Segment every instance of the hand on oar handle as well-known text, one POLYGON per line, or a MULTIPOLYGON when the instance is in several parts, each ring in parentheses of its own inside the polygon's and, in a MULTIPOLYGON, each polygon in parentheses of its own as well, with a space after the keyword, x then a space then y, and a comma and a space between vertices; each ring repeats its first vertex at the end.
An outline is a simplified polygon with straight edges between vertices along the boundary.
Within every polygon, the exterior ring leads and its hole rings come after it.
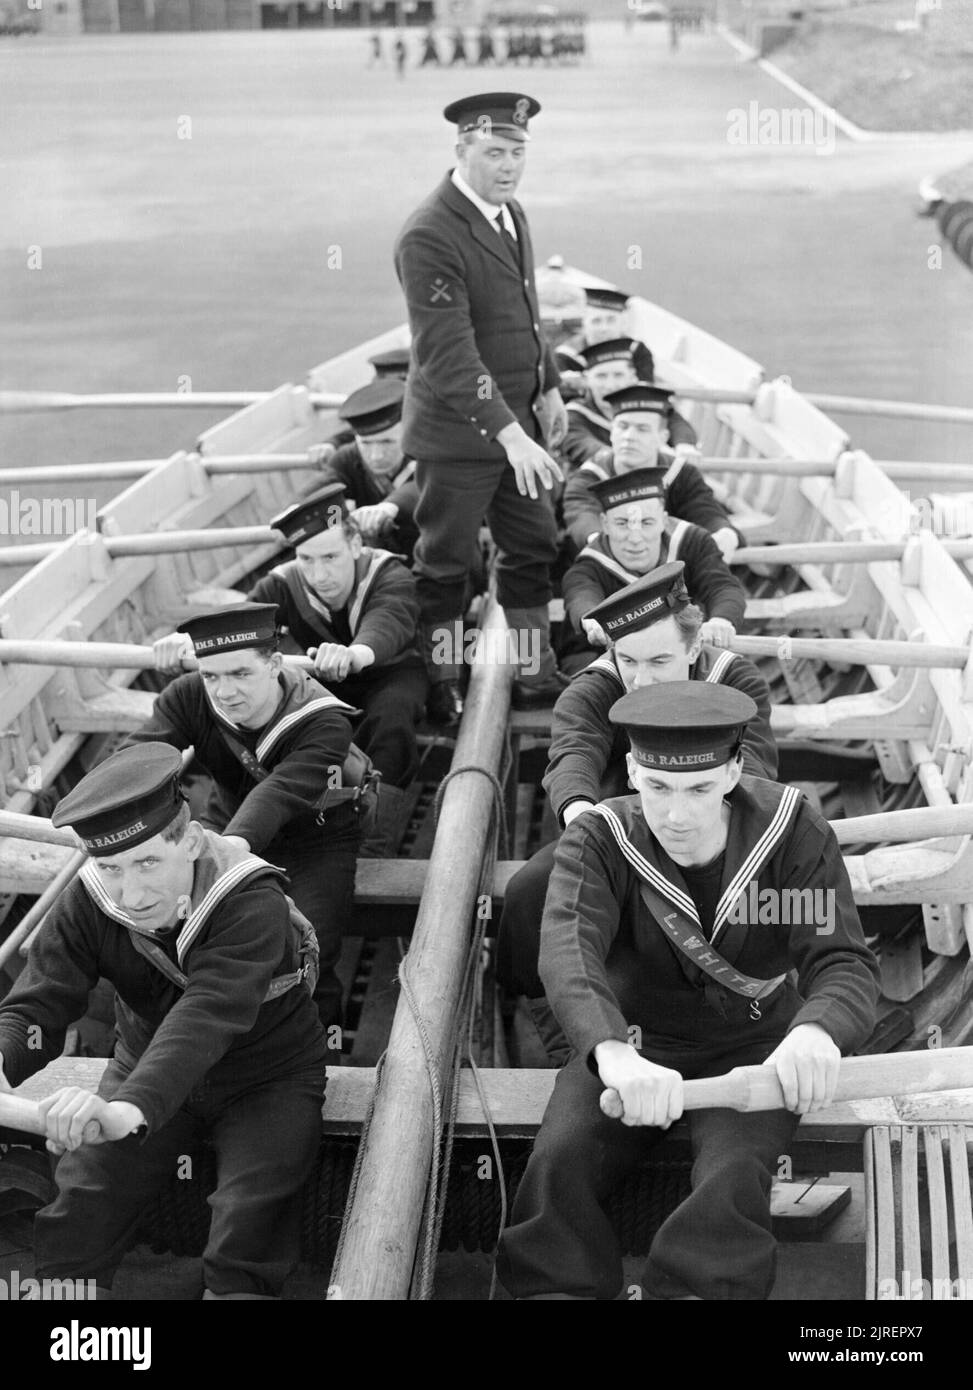
POLYGON ((611 1118, 619 1118, 625 1126, 654 1126, 666 1129, 681 1116, 683 1109, 683 1080, 678 1072, 647 1060, 628 1044, 610 1040, 596 1045, 595 1054, 600 1078, 607 1088, 601 1099, 601 1109, 611 1118))
POLYGON ((153 644, 153 653, 155 668, 161 671, 181 671, 183 659, 194 657, 194 647, 189 635, 184 633, 170 633, 156 640, 153 644))
POLYGON ((140 1110, 129 1102, 109 1101, 82 1088, 71 1086, 61 1088, 39 1103, 38 1109, 47 1139, 47 1149, 57 1154, 76 1149, 84 1143, 97 1144, 122 1139, 145 1122, 140 1110))

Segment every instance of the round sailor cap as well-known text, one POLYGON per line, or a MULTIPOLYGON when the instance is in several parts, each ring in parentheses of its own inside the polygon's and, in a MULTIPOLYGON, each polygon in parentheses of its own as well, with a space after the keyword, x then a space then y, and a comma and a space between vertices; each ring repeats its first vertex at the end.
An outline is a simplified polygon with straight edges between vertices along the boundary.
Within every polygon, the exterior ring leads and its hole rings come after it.
POLYGON ((605 402, 610 409, 612 418, 624 413, 640 412, 666 416, 670 411, 673 394, 671 389, 640 382, 635 384, 621 388, 606 395, 605 402))
POLYGON ((386 375, 349 394, 338 411, 339 418, 345 421, 361 436, 366 436, 387 430, 400 421, 405 390, 404 382, 399 376, 386 375))
POLYGON ((641 630, 664 620, 689 606, 691 601, 684 579, 685 564, 681 561, 674 561, 658 567, 609 597, 585 614, 583 618, 596 620, 610 640, 614 641, 628 633, 641 630))
POLYGON ((520 93, 504 92, 491 92, 465 97, 451 103, 442 111, 446 120, 457 125, 459 135, 473 130, 496 131, 525 140, 529 139, 527 122, 541 111, 540 104, 533 98, 520 93))
POLYGON ((630 296, 624 292, 616 289, 604 287, 586 286, 585 290, 587 307, 619 312, 623 312, 627 306, 630 296))
POLYGON ((400 347, 376 354, 368 359, 369 364, 373 367, 378 380, 388 377, 405 377, 409 370, 411 351, 410 347, 400 347))
POLYGON ((270 526, 281 533, 291 546, 295 547, 315 535, 333 526, 340 525, 348 515, 345 486, 340 483, 331 483, 270 519, 270 526))
POLYGON ((584 359, 586 369, 611 362, 624 361, 632 363, 633 359, 634 341, 630 338, 617 338, 590 345, 582 349, 579 355, 584 359))
POLYGON ((592 484, 590 490, 604 513, 618 506, 660 497, 664 502, 666 495, 665 483, 667 468, 655 467, 635 470, 592 484))
POLYGON ((276 634, 277 604, 245 602, 237 605, 213 610, 185 620, 176 630, 191 637, 196 658, 218 655, 228 651, 251 648, 272 641, 276 634))
POLYGON ((743 692, 728 686, 700 681, 683 681, 656 684, 628 693, 612 706, 609 712, 610 723, 624 727, 629 735, 633 759, 641 766, 675 772, 692 772, 722 766, 734 756, 740 747, 747 725, 757 713, 756 703, 743 692))
POLYGON ((179 751, 168 744, 153 742, 129 747, 115 753, 87 774, 55 807, 51 819, 55 827, 70 826, 80 838, 88 854, 113 854, 126 850, 154 837, 174 819, 184 800, 180 787, 182 760, 179 751))

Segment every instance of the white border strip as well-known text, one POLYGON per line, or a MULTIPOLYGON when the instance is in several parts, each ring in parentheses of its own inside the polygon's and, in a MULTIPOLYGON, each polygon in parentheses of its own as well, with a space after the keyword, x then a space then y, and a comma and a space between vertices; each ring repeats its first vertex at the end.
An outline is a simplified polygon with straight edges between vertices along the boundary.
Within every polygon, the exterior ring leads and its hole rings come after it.
POLYGON ((849 139, 860 142, 918 142, 973 138, 973 131, 963 130, 930 132, 868 131, 854 124, 775 64, 759 56, 756 49, 733 33, 724 25, 718 24, 716 30, 745 60, 753 61, 769 76, 808 103, 815 111, 824 116, 849 139))

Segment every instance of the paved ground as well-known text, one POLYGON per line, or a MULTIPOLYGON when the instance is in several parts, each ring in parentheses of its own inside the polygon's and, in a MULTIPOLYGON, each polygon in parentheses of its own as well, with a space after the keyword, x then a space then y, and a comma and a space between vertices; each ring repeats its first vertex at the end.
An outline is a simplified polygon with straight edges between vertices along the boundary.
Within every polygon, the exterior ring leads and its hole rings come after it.
MULTIPOLYGON (((391 264, 392 238, 405 215, 448 166, 451 144, 440 106, 483 79, 460 72, 409 71, 405 80, 365 68, 363 34, 232 33, 0 41, 0 156, 11 198, 0 222, 0 269, 5 316, 0 378, 3 386, 48 389, 173 389, 184 374, 197 389, 272 386, 401 319, 403 307, 391 264), (40 246, 44 268, 27 270, 28 248, 40 246), (342 268, 328 269, 328 247, 341 247, 342 268), (190 118, 192 139, 178 139, 182 116, 190 118)), ((668 55, 663 26, 592 26, 592 61, 584 68, 519 73, 544 104, 522 190, 539 256, 556 250, 706 326, 805 388, 968 404, 973 346, 972 281, 950 254, 939 271, 927 268, 932 228, 912 215, 919 175, 957 163, 970 152, 949 139, 891 148, 839 143, 831 155, 808 148, 726 142, 732 111, 793 106, 793 97, 713 36, 687 36, 677 57, 668 55), (641 271, 627 269, 628 247, 644 252, 641 271)), ((201 414, 112 416, 74 413, 0 420, 0 458, 14 464, 157 455, 190 441, 207 421, 201 414)), ((878 455, 964 458, 964 432, 906 424, 854 430, 878 455)))

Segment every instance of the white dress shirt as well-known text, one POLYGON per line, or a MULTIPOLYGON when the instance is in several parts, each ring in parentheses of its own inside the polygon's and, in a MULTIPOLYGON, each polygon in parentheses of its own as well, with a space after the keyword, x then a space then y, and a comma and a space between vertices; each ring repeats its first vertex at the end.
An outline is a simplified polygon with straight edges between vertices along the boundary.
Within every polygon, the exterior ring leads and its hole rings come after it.
POLYGON ((482 214, 490 223, 499 236, 500 229, 497 223, 498 213, 502 216, 504 228, 516 242, 517 238, 516 229, 512 215, 505 204, 499 207, 484 200, 473 190, 462 176, 458 168, 454 168, 451 174, 451 182, 463 195, 479 209, 482 214))

